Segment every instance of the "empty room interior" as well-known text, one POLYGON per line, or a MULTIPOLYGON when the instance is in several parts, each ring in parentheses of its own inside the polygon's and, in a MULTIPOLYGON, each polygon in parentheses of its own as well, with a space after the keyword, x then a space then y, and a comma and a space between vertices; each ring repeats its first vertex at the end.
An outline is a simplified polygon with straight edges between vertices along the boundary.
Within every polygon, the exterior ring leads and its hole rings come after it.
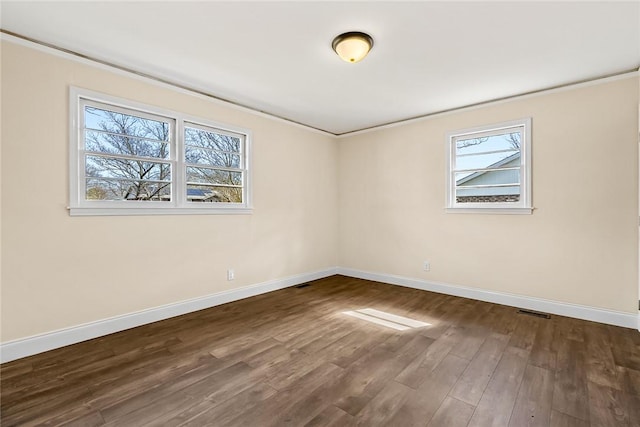
POLYGON ((90 426, 640 426, 639 195, 640 1, 508 2, 159 1, 120 2, 4 1, 0 3, 1 106, 1 248, 0 425, 5 426, 58 425, 90 426))

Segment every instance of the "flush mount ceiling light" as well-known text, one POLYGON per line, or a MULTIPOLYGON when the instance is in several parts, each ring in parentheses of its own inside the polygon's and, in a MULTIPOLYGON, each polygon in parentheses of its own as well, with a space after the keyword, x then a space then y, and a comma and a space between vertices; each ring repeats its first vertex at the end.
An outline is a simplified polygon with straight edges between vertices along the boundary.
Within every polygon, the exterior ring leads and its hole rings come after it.
POLYGON ((351 63, 356 63, 363 59, 368 53, 373 46, 373 38, 367 34, 360 32, 348 32, 339 35, 333 39, 332 46, 333 50, 345 61, 351 63))

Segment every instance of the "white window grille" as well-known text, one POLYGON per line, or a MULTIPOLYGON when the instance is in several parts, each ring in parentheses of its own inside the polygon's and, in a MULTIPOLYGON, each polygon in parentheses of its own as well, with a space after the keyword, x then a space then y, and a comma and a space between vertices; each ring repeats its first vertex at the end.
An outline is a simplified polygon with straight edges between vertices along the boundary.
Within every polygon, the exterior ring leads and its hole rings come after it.
POLYGON ((250 213, 249 132, 191 117, 178 113, 115 98, 80 89, 71 88, 70 207, 72 215, 118 215, 202 213, 250 213))
POLYGON ((516 213, 531 213, 531 118, 452 132, 447 135, 447 212, 516 213))

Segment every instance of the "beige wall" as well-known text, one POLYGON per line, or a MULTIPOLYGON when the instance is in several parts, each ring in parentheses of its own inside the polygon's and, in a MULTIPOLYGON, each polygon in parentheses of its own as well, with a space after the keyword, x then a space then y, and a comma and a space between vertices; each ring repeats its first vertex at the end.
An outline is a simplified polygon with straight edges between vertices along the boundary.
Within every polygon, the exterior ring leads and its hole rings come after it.
POLYGON ((334 139, 308 130, 116 73, 75 62, 5 41, 2 49, 2 342, 231 289, 335 266, 337 262, 337 143, 334 139), (222 215, 111 217, 70 217, 65 209, 68 204, 68 92, 69 84, 249 129, 253 132, 254 213, 250 215, 222 215), (226 269, 235 268, 236 280, 226 281, 226 269))
POLYGON ((638 77, 520 99, 455 113, 342 139, 339 146, 339 230, 340 263, 343 267, 510 293, 633 313, 637 311, 638 291, 638 176, 638 77), (445 214, 445 132, 532 116, 533 203, 536 209, 532 215, 445 214), (431 272, 422 271, 422 260, 431 261, 431 272))
POLYGON ((337 266, 447 283, 634 313, 638 297, 638 175, 638 101, 640 94, 637 77, 510 101, 336 140, 311 131, 127 76, 8 42, 2 42, 1 176, 2 342, 276 279, 337 266), (69 84, 253 130, 254 213, 250 215, 107 217, 69 217, 68 212, 68 90, 69 84), (445 135, 447 131, 521 118, 533 117, 533 199, 536 210, 532 215, 469 215, 444 213, 445 135), (226 282, 226 269, 236 270, 236 281, 226 282), (432 272, 421 271, 423 260, 431 261, 432 272))

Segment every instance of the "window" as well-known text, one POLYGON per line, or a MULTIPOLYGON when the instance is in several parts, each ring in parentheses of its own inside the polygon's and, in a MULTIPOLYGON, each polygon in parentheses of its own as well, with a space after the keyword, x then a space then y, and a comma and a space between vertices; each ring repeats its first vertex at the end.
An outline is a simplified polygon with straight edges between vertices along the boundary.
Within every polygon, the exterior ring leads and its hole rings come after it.
POLYGON ((113 98, 80 89, 71 88, 71 161, 70 198, 72 215, 124 215, 155 214, 250 213, 249 170, 249 133, 190 117, 177 113, 113 98))
POLYGON ((531 213, 531 158, 530 154, 531 134, 531 118, 454 132, 447 135, 447 212, 520 213, 531 213))

